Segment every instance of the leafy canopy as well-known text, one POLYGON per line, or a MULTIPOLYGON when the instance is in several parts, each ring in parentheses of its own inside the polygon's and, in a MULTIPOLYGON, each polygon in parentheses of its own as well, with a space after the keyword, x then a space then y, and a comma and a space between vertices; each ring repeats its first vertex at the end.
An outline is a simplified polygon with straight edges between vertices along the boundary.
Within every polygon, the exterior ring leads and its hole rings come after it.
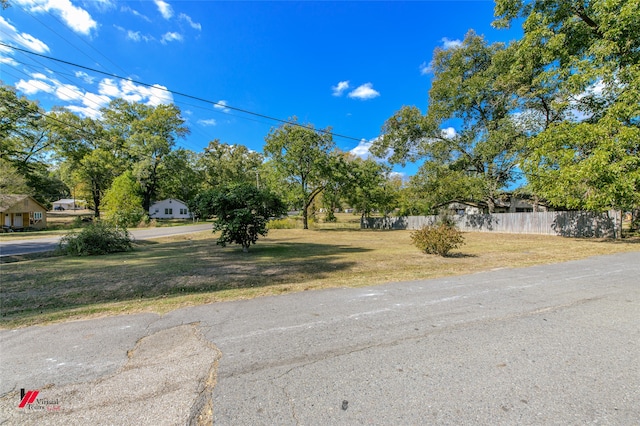
POLYGON ((240 244, 246 253, 251 245, 256 243, 259 235, 266 236, 268 232, 267 223, 271 217, 281 216, 286 213, 286 206, 278 197, 266 189, 259 189, 253 185, 241 184, 224 188, 202 192, 196 198, 195 202, 198 213, 206 217, 215 216, 213 232, 221 231, 220 236, 217 241, 218 245, 224 246, 228 243, 240 244))

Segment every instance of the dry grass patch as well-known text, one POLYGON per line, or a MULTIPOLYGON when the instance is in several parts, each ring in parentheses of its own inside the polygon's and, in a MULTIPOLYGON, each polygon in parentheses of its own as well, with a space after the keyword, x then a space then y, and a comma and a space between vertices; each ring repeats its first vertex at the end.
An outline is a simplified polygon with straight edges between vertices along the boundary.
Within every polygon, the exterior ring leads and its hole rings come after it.
POLYGON ((141 244, 133 252, 86 258, 56 257, 1 265, 2 326, 9 327, 99 315, 152 311, 161 313, 184 306, 227 300, 233 300, 329 287, 360 286, 471 273, 498 268, 518 267, 571 260, 597 255, 640 250, 639 240, 620 242, 571 239, 557 237, 478 233, 465 233, 466 245, 447 258, 423 254, 412 245, 409 231, 372 231, 344 229, 322 230, 283 229, 273 230, 245 255, 238 246, 220 247, 215 244, 216 236, 208 232, 175 236, 141 244))

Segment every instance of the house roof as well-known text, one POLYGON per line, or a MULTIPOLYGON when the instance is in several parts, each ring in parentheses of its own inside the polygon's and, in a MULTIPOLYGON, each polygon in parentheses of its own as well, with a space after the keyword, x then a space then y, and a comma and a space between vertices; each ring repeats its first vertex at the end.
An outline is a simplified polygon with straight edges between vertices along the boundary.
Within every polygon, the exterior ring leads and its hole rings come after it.
POLYGON ((0 211, 5 211, 9 209, 16 204, 23 201, 24 199, 29 198, 34 202, 41 206, 46 211, 46 207, 29 195, 23 194, 0 194, 0 211))
POLYGON ((54 201, 52 204, 60 203, 61 204, 80 203, 85 203, 85 200, 77 199, 59 199, 61 200, 54 201))
POLYGON ((455 200, 450 200, 443 203, 441 203, 433 207, 436 208, 446 206, 455 203, 467 205, 469 206, 481 208, 486 207, 486 203, 482 201, 477 202, 473 201, 462 200, 454 199, 455 200))
POLYGON ((166 201, 173 200, 171 201, 176 201, 185 205, 187 205, 188 204, 178 199, 172 198, 166 198, 168 199, 159 200, 155 201, 152 205, 153 205, 166 201))

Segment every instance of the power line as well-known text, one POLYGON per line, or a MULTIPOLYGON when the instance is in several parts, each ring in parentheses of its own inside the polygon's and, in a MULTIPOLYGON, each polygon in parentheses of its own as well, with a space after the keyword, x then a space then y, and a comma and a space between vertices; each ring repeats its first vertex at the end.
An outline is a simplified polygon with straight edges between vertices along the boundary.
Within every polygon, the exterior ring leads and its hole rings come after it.
POLYGON ((23 49, 0 42, 0 45, 18 51, 68 65, 73 66, 90 71, 144 86, 157 89, 176 95, 225 108, 246 114, 294 126, 316 131, 324 134, 360 142, 365 138, 357 138, 336 133, 321 129, 316 129, 288 120, 278 118, 236 107, 231 106, 224 103, 217 102, 172 90, 157 85, 153 85, 115 74, 99 70, 74 63, 23 49))

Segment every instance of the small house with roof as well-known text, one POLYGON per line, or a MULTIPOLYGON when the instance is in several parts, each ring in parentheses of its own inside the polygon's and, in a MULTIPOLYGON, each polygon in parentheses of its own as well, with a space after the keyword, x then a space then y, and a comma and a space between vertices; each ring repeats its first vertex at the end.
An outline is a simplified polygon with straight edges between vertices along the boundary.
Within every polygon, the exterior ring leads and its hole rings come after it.
POLYGON ((149 217, 153 219, 190 219, 192 216, 186 203, 176 199, 171 198, 159 201, 158 201, 151 205, 149 211, 149 217))
POLYGON ((86 206, 86 201, 77 199, 61 199, 52 203, 53 210, 69 210, 84 209, 86 206))
POLYGON ((40 203, 31 196, 23 194, 0 194, 0 215, 3 231, 21 230, 28 228, 42 229, 46 228, 46 219, 47 209, 40 203))

